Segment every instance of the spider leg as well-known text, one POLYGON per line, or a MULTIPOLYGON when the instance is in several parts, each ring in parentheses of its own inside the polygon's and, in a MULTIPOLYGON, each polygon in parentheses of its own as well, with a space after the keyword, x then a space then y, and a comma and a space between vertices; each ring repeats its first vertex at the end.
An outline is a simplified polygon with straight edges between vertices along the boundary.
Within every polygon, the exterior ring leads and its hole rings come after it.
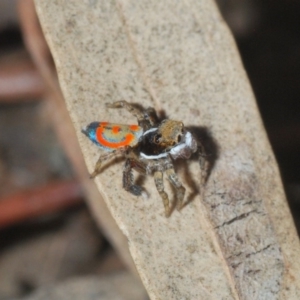
POLYGON ((203 146, 199 141, 198 143, 199 161, 201 172, 201 186, 204 186, 206 182, 208 173, 209 163, 207 159, 206 160, 207 155, 203 146))
POLYGON ((173 186, 174 186, 176 190, 177 200, 177 210, 181 210, 183 206, 183 203, 185 192, 186 189, 183 186, 174 170, 173 165, 172 167, 166 170, 165 172, 168 177, 168 179, 173 186))
POLYGON ((123 188, 127 191, 133 194, 138 196, 141 195, 142 192, 142 188, 140 186, 136 185, 133 184, 133 178, 132 169, 137 163, 132 161, 131 159, 127 158, 125 164, 123 172, 123 188))
POLYGON ((154 179, 156 187, 163 201, 165 212, 166 217, 169 217, 171 212, 171 210, 169 204, 169 199, 167 194, 164 190, 163 179, 163 172, 161 171, 155 171, 154 174, 154 179))
POLYGON ((137 118, 138 122, 143 121, 144 119, 144 113, 139 109, 135 107, 131 104, 129 103, 125 100, 121 100, 113 103, 106 103, 106 106, 109 108, 124 108, 134 116, 137 118))
POLYGON ((125 148, 119 148, 111 152, 104 155, 100 155, 100 156, 97 162, 96 163, 95 168, 92 174, 90 174, 90 178, 94 178, 99 174, 101 173, 101 169, 102 163, 103 162, 110 159, 111 158, 116 155, 124 155, 125 148))
POLYGON ((106 103, 107 108, 124 108, 134 116, 138 119, 138 124, 145 130, 147 130, 156 124, 158 120, 156 113, 154 109, 155 108, 150 107, 145 110, 142 110, 136 107, 129 103, 125 100, 121 100, 113 103, 106 103))
MULTIPOLYGON (((145 117, 144 117, 148 124, 147 123, 148 127, 156 126, 155 125, 159 122, 157 114, 154 108, 152 107, 148 107, 145 111, 145 117)), ((150 128, 146 128, 148 129, 150 128)))

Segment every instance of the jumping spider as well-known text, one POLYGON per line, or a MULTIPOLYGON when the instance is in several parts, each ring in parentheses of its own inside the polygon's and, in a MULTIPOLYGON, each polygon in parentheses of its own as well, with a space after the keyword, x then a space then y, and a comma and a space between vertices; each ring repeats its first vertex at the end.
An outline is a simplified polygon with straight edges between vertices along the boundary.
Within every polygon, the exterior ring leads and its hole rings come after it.
POLYGON ((199 158, 201 169, 204 170, 205 162, 205 155, 203 146, 190 132, 185 129, 183 122, 166 119, 159 123, 155 110, 150 107, 145 110, 140 109, 123 100, 115 102, 112 104, 105 104, 109 108, 124 108, 137 118, 138 125, 123 125, 104 122, 94 122, 88 125, 82 132, 94 143, 110 153, 100 156, 96 164, 94 171, 91 175, 91 179, 95 177, 101 172, 101 164, 115 155, 120 155, 125 157, 125 164, 123 172, 123 186, 125 190, 137 196, 141 195, 142 191, 141 187, 133 183, 133 178, 132 169, 146 175, 153 174, 156 187, 163 201, 166 217, 169 217, 171 212, 168 195, 164 190, 163 177, 164 172, 168 179, 175 189, 177 198, 177 209, 180 210, 183 206, 185 190, 174 170, 173 160, 180 158, 189 159, 191 155, 199 150, 199 158))

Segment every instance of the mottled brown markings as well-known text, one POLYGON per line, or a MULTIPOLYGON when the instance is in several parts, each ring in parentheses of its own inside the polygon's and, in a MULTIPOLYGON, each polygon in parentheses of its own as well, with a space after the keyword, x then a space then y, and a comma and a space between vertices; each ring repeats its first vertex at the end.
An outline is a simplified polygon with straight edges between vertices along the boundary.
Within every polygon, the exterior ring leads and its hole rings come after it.
POLYGON ((274 244, 270 244, 268 245, 262 249, 259 250, 251 253, 246 254, 245 257, 248 258, 253 255, 256 255, 267 250, 271 247, 275 245, 274 244))
POLYGON ((241 169, 237 171, 229 169, 232 162, 227 165, 228 169, 220 169, 219 181, 212 181, 212 192, 206 195, 204 202, 208 209, 212 221, 215 226, 225 258, 237 284, 238 294, 243 295, 243 290, 247 289, 251 299, 278 299, 284 268, 284 264, 280 248, 276 242, 276 236, 264 206, 264 199, 261 198, 259 179, 255 175, 241 169))
POLYGON ((250 270, 246 271, 247 274, 251 274, 254 275, 262 271, 259 269, 255 269, 257 270, 250 270))
POLYGON ((222 224, 215 227, 217 229, 227 225, 233 224, 231 223, 242 220, 246 218, 250 215, 254 213, 258 213, 257 209, 255 209, 253 210, 235 217, 230 220, 223 223, 222 224))
POLYGON ((269 249, 270 247, 275 246, 274 244, 270 244, 268 245, 262 249, 256 251, 251 253, 246 254, 243 252, 239 252, 233 255, 226 258, 228 260, 232 260, 238 257, 243 256, 245 257, 243 258, 248 258, 254 255, 256 255, 265 251, 269 249))

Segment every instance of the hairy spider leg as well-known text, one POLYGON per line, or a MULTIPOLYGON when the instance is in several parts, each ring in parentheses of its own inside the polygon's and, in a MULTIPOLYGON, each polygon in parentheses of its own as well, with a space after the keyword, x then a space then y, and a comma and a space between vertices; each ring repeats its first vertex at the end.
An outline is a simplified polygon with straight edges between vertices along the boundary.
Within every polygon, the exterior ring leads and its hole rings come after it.
POLYGON ((127 157, 125 164, 123 172, 123 188, 133 194, 138 196, 141 195, 142 191, 142 189, 140 186, 136 185, 133 184, 133 175, 132 170, 133 168, 138 170, 142 173, 146 172, 145 171, 145 169, 143 165, 135 160, 128 158, 127 157))
POLYGON ((107 160, 108 160, 114 156, 119 155, 124 155, 128 147, 121 147, 123 148, 118 148, 109 153, 102 155, 101 155, 96 163, 95 168, 93 172, 90 176, 90 178, 94 178, 99 174, 101 173, 101 169, 102 163, 103 162, 107 160))
POLYGON ((142 110, 136 107, 129 103, 125 100, 121 100, 113 103, 106 103, 107 108, 124 108, 134 116, 137 118, 139 126, 140 125, 145 130, 149 129, 151 127, 157 123, 157 118, 155 110, 151 107, 145 110, 142 110))
POLYGON ((207 155, 203 146, 200 142, 201 141, 197 141, 198 150, 199 162, 200 167, 201 171, 201 182, 200 180, 201 187, 204 187, 205 184, 207 179, 208 174, 209 164, 208 160, 206 159, 207 155))
POLYGON ((145 131, 155 126, 157 126, 158 122, 158 118, 155 109, 152 107, 148 107, 145 111, 144 115, 144 119, 142 123, 141 121, 141 126, 143 127, 145 131))
POLYGON ((183 207, 183 202, 186 189, 185 188, 179 180, 178 176, 177 175, 174 170, 174 167, 172 166, 165 171, 165 172, 169 181, 173 185, 176 190, 177 200, 177 209, 178 211, 182 209, 183 207))
POLYGON ((155 171, 154 174, 154 179, 156 187, 163 201, 164 206, 165 210, 165 216, 168 217, 170 216, 171 210, 170 206, 169 205, 169 199, 167 194, 164 190, 163 177, 163 172, 161 171, 155 171))

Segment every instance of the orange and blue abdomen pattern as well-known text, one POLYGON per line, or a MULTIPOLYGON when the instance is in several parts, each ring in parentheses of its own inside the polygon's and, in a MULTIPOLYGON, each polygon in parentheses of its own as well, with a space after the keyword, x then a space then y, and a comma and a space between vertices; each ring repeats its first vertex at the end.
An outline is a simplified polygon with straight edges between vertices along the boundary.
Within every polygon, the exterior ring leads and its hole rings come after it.
POLYGON ((85 130, 81 130, 88 138, 98 146, 107 151, 112 151, 118 148, 129 146, 133 147, 138 144, 139 140, 143 133, 143 129, 137 125, 129 125, 117 124, 106 122, 93 122, 87 126, 85 130))

